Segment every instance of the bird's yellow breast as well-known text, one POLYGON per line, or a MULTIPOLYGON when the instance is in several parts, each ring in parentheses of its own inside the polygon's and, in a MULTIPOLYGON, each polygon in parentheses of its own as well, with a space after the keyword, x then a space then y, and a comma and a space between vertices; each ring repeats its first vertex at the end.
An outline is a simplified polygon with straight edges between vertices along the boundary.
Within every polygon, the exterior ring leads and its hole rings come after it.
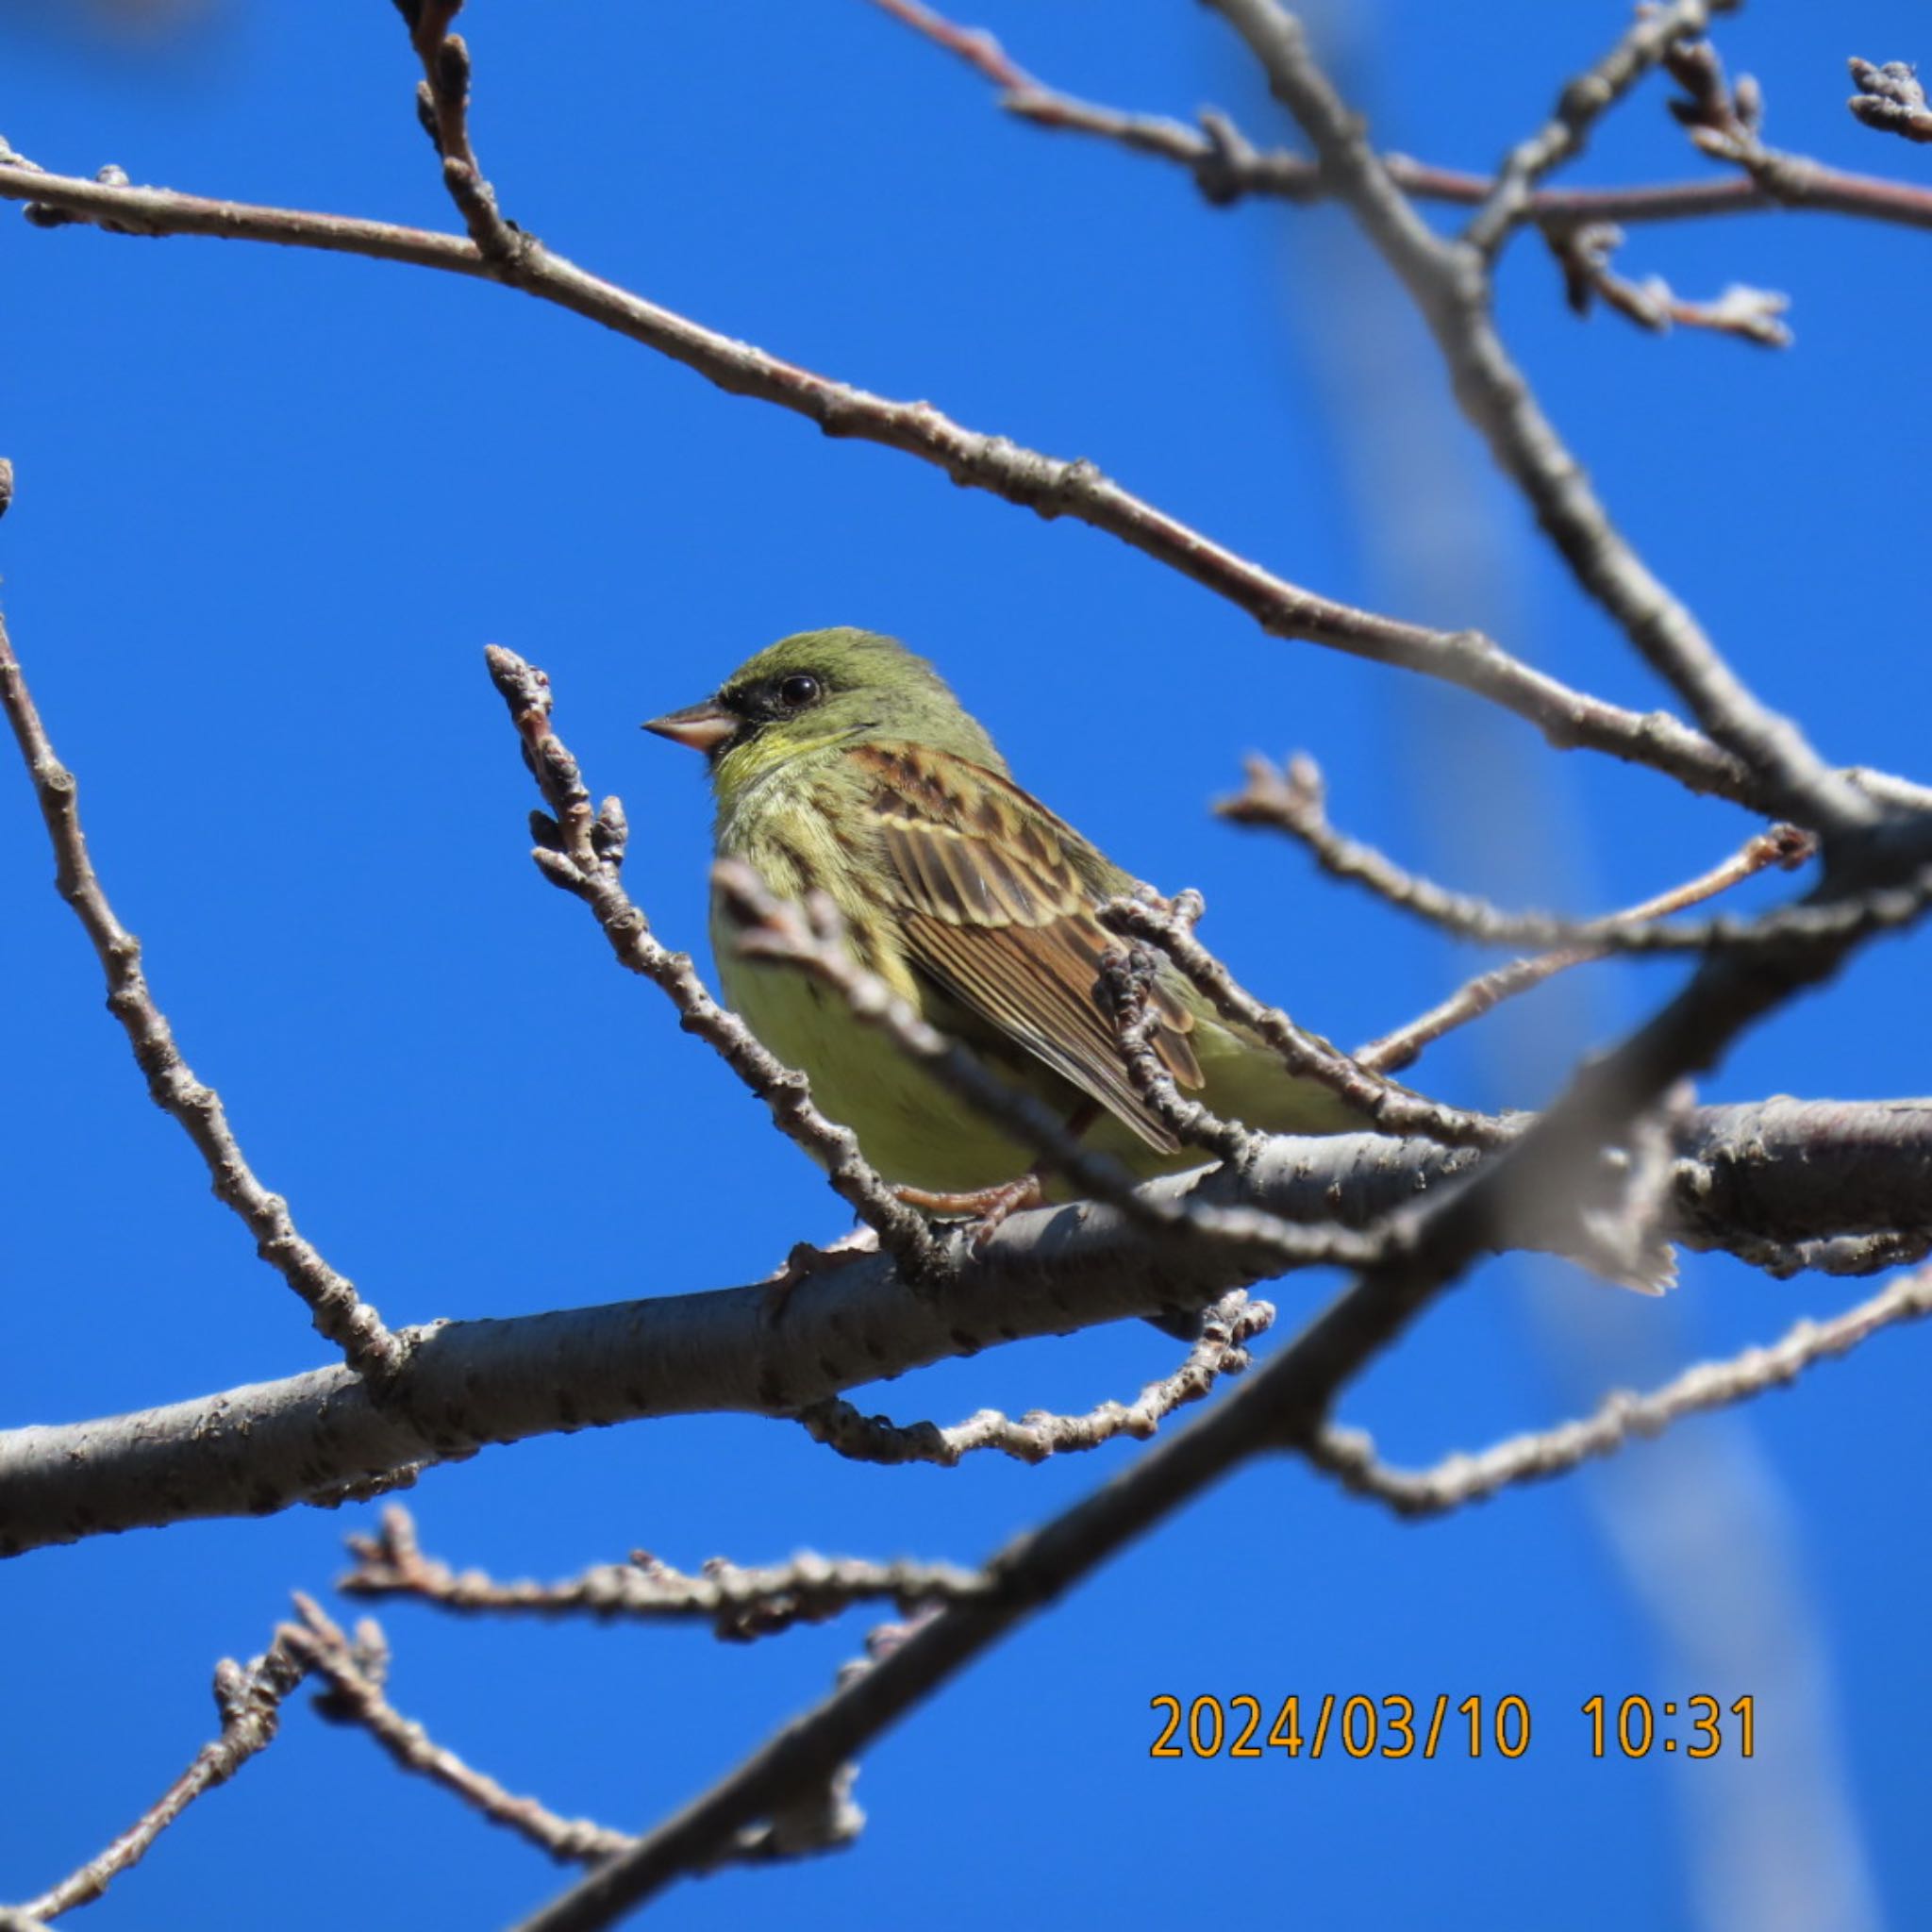
POLYGON ((808 1075, 814 1102, 825 1115, 854 1130, 866 1159, 891 1182, 936 1191, 966 1191, 998 1185, 1024 1174, 1030 1163, 1026 1149, 990 1127, 880 1032, 856 1017, 842 995, 794 967, 737 956, 731 931, 714 910, 712 935, 724 996, 772 1054, 808 1075))

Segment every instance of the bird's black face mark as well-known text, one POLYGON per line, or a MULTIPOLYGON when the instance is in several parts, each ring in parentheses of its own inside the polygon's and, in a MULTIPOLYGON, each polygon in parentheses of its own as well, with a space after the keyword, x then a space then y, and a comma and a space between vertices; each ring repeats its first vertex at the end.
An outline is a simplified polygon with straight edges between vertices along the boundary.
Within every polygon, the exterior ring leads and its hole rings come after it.
POLYGON ((745 724, 744 738, 768 724, 793 717, 822 702, 829 691, 826 679, 819 674, 804 671, 784 674, 724 691, 718 702, 745 724))

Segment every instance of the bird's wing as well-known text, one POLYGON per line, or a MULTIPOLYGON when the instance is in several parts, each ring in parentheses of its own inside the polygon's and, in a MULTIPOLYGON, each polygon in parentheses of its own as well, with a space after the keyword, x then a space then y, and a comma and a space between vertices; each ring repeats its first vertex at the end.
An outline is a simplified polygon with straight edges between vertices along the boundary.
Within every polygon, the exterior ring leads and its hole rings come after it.
MULTIPOLYGON (((946 752, 912 743, 870 743, 847 754, 873 782, 869 807, 887 864, 888 883, 913 962, 959 1006, 1034 1055, 1130 1126, 1149 1146, 1169 1153, 1179 1144, 1132 1086, 1098 984, 1103 954, 1119 942, 1094 918, 1095 898, 1072 856, 1090 852, 1078 835, 1005 776, 946 752)), ((1171 992, 1157 984, 1153 996, 1158 1021, 1151 1041, 1163 1064, 1182 1086, 1199 1087, 1203 1076, 1191 1041, 1191 1015, 1171 992)))

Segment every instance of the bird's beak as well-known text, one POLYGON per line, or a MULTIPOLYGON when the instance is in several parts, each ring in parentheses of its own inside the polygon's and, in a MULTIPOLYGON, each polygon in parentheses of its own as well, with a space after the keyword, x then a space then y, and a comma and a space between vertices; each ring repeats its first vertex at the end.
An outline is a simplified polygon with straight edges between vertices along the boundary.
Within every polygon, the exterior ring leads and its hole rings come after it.
POLYGON ((719 751, 739 730, 741 722, 715 699, 710 699, 644 723, 642 728, 686 747, 709 755, 719 751))

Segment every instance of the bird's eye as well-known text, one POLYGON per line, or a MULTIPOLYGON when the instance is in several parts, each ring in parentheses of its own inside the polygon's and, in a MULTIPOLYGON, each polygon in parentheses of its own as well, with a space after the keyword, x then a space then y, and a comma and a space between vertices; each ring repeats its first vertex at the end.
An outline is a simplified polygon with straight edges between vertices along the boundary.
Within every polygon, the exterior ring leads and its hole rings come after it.
POLYGON ((820 696, 822 688, 819 678, 809 674, 795 674, 783 679, 778 688, 779 700, 789 708, 802 708, 811 704, 820 696))

